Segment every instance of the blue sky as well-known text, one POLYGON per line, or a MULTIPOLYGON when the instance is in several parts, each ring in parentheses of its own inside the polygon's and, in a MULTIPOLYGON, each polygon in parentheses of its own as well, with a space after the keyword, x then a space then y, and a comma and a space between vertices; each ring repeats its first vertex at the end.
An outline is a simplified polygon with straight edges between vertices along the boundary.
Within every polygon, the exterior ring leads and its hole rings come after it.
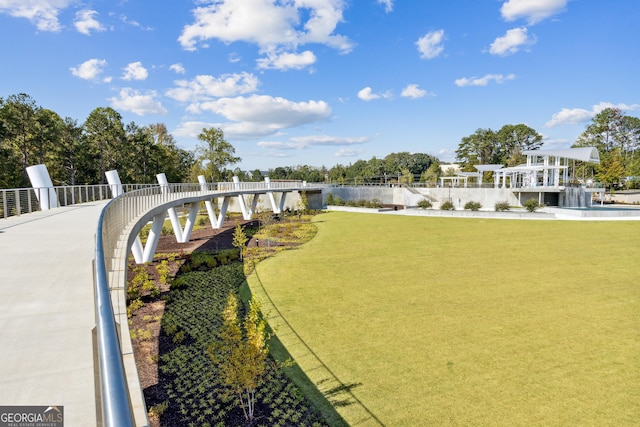
POLYGON ((121 114, 125 123, 164 123, 182 148, 193 149, 202 127, 220 126, 242 160, 239 166, 249 170, 298 165, 331 166, 401 151, 430 153, 445 161, 453 161, 459 141, 481 127, 497 130, 505 124, 526 124, 544 135, 545 148, 568 148, 596 113, 612 105, 631 115, 640 116, 640 0, 414 0, 119 0, 0 0, 0 37, 1 42, 0 97, 23 92, 32 96, 39 105, 83 122, 94 108, 111 106, 121 114))

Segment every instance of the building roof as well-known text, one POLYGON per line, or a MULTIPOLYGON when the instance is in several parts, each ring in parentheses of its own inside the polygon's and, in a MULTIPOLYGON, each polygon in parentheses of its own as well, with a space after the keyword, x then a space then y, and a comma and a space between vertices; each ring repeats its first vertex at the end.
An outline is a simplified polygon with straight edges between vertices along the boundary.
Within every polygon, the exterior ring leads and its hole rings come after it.
POLYGON ((573 148, 550 150, 524 150, 523 154, 527 155, 544 156, 565 158, 570 159, 600 164, 600 159, 598 150, 594 147, 576 147, 578 148, 573 148))
POLYGON ((500 169, 504 167, 502 164, 484 164, 480 165, 474 165, 474 166, 479 172, 494 171, 500 169))

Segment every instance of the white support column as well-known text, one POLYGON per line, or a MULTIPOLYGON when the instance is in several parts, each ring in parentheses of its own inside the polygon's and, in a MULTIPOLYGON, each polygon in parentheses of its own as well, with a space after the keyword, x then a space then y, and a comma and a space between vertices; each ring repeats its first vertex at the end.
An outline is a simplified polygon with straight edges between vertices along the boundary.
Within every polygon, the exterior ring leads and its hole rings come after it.
MULTIPOLYGON (((213 205, 211 200, 206 200, 205 205, 212 228, 214 228, 217 223, 217 219, 213 205)), ((199 175, 198 180, 201 186, 202 191, 207 191, 207 185, 205 177, 203 175, 199 175)))
MULTIPOLYGON (((112 170, 104 172, 106 177, 112 193, 112 197, 115 198, 123 194, 124 192, 117 170, 112 170)), ((134 241, 131 247, 131 251, 137 264, 143 263, 144 256, 143 255, 143 246, 140 239, 139 234, 134 241)))
POLYGON ((190 209, 183 233, 182 232, 183 244, 189 241, 191 233, 195 224, 196 219, 199 208, 199 202, 194 202, 190 204, 190 209))
MULTIPOLYGON (((266 193, 269 199, 272 209, 275 214, 279 213, 277 205, 272 191, 267 191, 266 193)), ((265 182, 267 189, 271 188, 270 178, 269 177, 265 177, 265 182)))
MULTIPOLYGON (((177 242, 181 243, 183 242, 182 235, 182 227, 179 221, 178 216, 174 207, 172 207, 167 210, 173 228, 175 237, 177 242)), ((167 179, 165 173, 161 173, 156 175, 158 182, 162 189, 162 193, 169 192, 169 187, 167 179)))
POLYGON ((153 257, 157 248, 157 247, 166 215, 166 212, 160 215, 154 216, 151 228, 149 232, 146 244, 144 250, 142 259, 142 263, 151 262, 153 261, 153 257))
MULTIPOLYGON (((246 204, 244 198, 242 194, 238 194, 237 196, 239 204, 240 204, 241 211, 244 219, 247 220, 251 219, 251 217, 247 210, 246 204)), ((233 176, 233 180, 235 188, 238 190, 240 189, 239 179, 237 176, 233 176)))
POLYGON ((45 164, 36 165, 27 167, 26 170, 40 205, 40 210, 47 210, 59 207, 57 197, 54 189, 53 184, 45 164))
POLYGON ((219 229, 220 228, 222 227, 230 201, 230 196, 225 196, 221 207, 220 210, 220 214, 217 222, 215 228, 219 229))
POLYGON ((279 203, 278 212, 275 212, 279 214, 280 213, 284 210, 284 207, 286 199, 287 192, 282 192, 281 195, 282 193, 279 203))
POLYGON ((549 186, 549 168, 548 170, 549 162, 549 157, 548 155, 544 155, 543 160, 544 158, 544 167, 545 165, 543 172, 543 187, 545 187, 549 186))
POLYGON ((252 199, 251 204, 249 209, 249 213, 252 218, 257 211, 257 206, 259 201, 260 195, 261 194, 254 194, 252 199))

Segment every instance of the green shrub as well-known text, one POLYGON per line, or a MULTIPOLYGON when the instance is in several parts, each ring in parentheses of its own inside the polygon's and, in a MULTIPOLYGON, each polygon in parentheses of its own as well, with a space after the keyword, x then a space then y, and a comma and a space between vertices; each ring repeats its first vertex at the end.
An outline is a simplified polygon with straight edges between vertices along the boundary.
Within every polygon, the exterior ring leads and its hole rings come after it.
POLYGON ((374 208, 381 208, 383 204, 382 203, 379 199, 375 198, 368 202, 367 207, 374 208))
POLYGON ((502 201, 500 202, 496 202, 495 207, 495 211, 497 212, 501 212, 510 210, 510 206, 508 202, 506 201, 502 201))
POLYGON ((464 207, 465 210, 477 211, 483 206, 479 203, 480 202, 470 201, 466 203, 464 207))
POLYGON ((441 204, 440 209, 443 210, 450 210, 448 211, 455 210, 455 209, 454 205, 452 201, 448 200, 441 204))
POLYGON ((173 289, 177 289, 186 286, 187 282, 187 280, 182 276, 175 279, 171 282, 171 286, 173 289))
POLYGON ((527 210, 529 212, 535 212, 540 206, 540 205, 537 200, 533 199, 528 199, 530 200, 525 201, 523 205, 527 210))
POLYGON ((168 261, 164 260, 160 262, 160 264, 156 266, 156 270, 157 270, 159 276, 159 280, 161 284, 168 284, 171 271, 169 265, 168 261))
POLYGON ((129 318, 131 317, 134 312, 141 308, 145 305, 143 301, 138 298, 133 300, 132 300, 127 307, 127 314, 129 318))
POLYGON ((184 331, 178 331, 180 332, 176 332, 172 339, 173 343, 176 344, 182 343, 185 340, 186 336, 184 331))
POLYGON ((428 209, 432 207, 432 203, 428 200, 426 199, 421 199, 417 204, 418 207, 424 209, 428 209))
POLYGON ((327 205, 339 206, 343 206, 346 204, 345 203, 341 198, 330 193, 327 197, 326 202, 327 205))

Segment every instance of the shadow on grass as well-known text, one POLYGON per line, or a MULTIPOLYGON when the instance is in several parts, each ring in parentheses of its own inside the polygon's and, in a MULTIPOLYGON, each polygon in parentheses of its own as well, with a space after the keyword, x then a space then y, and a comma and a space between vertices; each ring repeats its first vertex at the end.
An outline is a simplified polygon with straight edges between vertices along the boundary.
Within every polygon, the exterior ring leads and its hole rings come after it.
MULTIPOLYGON (((358 421, 349 420, 353 425, 368 421, 384 427, 384 425, 351 391, 363 383, 355 383, 347 384, 343 383, 307 344, 283 316, 274 302, 268 294, 255 268, 251 274, 255 275, 264 296, 275 312, 271 312, 268 321, 275 317, 279 318, 294 336, 294 340, 303 346, 305 354, 312 357, 318 367, 312 370, 321 369, 329 376, 314 383, 302 369, 296 364, 284 368, 285 372, 292 380, 314 404, 331 426, 346 426, 350 425, 336 410, 336 408, 352 406, 359 408, 362 415, 358 421), (331 385, 335 385, 324 392, 320 390, 322 385, 331 385)), ((276 360, 284 364, 294 359, 273 331, 269 345, 270 351, 276 360)), ((241 296, 250 298, 252 293, 246 281, 242 286, 241 296)))

